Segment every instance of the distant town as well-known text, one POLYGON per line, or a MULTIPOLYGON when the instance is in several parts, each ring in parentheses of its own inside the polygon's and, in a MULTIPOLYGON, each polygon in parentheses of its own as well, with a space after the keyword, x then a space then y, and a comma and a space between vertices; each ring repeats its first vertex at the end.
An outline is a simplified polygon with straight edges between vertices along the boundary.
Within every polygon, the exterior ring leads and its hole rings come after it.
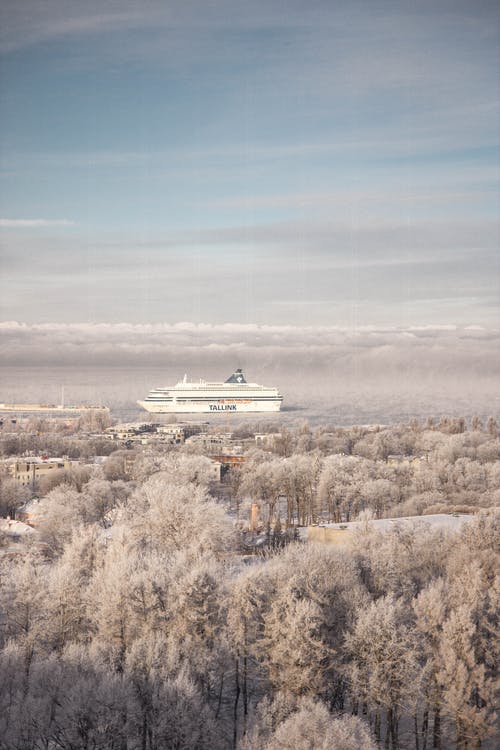
MULTIPOLYGON (((483 507, 489 507, 497 487, 487 470, 500 460, 497 422, 491 417, 484 426, 478 417, 467 426, 464 419, 442 418, 436 425, 431 418, 425 424, 413 423, 407 426, 362 425, 349 428, 309 427, 305 421, 290 427, 267 421, 247 421, 228 432, 228 424, 200 419, 192 421, 153 421, 118 423, 105 408, 83 410, 73 416, 3 414, 0 418, 0 504, 3 533, 13 541, 43 526, 45 499, 56 487, 86 484, 94 475, 109 481, 135 483, 146 476, 144 466, 151 464, 151 473, 161 470, 161 462, 198 458, 208 481, 209 491, 233 516, 241 530, 269 533, 277 524, 287 532, 301 528, 300 537, 325 541, 339 538, 334 531, 355 529, 359 514, 372 514, 372 528, 388 528, 377 521, 393 514, 397 519, 419 517, 430 520, 434 510, 447 511, 441 523, 452 529, 483 507), (456 467, 459 460, 465 472, 477 466, 473 493, 447 478, 442 488, 428 477, 444 464, 456 467), (290 483, 290 471, 304 475, 306 497, 296 498, 297 487, 290 483), (357 473, 365 471, 370 476, 369 491, 360 486, 358 495, 353 494, 357 473), (331 491, 324 488, 332 468, 336 486, 331 491), (260 476, 272 468, 275 476, 266 479, 260 476), (350 475, 339 483, 338 472, 350 475)), ((110 526, 110 519, 101 518, 103 527, 110 526)))

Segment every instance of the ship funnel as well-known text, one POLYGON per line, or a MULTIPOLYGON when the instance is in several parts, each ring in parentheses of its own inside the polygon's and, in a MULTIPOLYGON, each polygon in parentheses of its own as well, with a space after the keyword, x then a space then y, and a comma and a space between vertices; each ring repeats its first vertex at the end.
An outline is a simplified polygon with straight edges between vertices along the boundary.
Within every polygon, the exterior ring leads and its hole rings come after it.
POLYGON ((245 384, 246 382, 245 378, 241 369, 237 369, 225 382, 226 383, 245 384))

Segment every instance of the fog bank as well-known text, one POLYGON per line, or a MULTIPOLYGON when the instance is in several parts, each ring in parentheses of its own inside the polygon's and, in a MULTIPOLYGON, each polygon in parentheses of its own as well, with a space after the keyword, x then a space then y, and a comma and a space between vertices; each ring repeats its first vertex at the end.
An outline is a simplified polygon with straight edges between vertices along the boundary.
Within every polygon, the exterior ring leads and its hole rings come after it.
POLYGON ((151 387, 175 384, 186 372, 191 379, 224 379, 237 367, 242 367, 249 381, 279 386, 284 396, 285 414, 321 420, 322 416, 340 421, 393 421, 406 416, 439 413, 498 413, 498 398, 500 335, 498 331, 479 328, 429 327, 403 329, 310 327, 238 325, 195 325, 190 323, 145 325, 117 324, 55 324, 29 325, 10 322, 0 324, 0 358, 2 363, 0 401, 59 400, 61 385, 65 386, 67 400, 105 403, 125 411, 135 409, 135 400, 144 396, 151 387))

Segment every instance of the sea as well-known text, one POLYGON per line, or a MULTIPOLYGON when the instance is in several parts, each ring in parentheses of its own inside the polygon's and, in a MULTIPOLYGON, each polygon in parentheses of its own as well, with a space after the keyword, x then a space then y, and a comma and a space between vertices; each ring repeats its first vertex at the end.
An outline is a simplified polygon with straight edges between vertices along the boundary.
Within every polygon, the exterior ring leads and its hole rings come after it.
MULTIPOLYGON (((327 371, 294 371, 289 367, 273 366, 257 373, 258 377, 247 376, 247 380, 278 387, 283 396, 282 412, 275 414, 244 415, 232 414, 230 418, 233 425, 250 420, 266 423, 295 424, 307 422, 312 426, 388 425, 408 422, 411 418, 425 421, 428 417, 438 419, 443 416, 471 418, 475 416, 500 418, 500 395, 494 381, 470 378, 466 380, 410 378, 408 374, 388 379, 363 377, 362 373, 352 377, 335 377, 327 371)), ((119 421, 151 420, 151 416, 136 404, 137 400, 144 398, 151 388, 175 385, 184 375, 177 365, 163 367, 151 366, 119 367, 93 366, 51 366, 0 367, 0 403, 57 403, 108 406, 113 417, 119 421)), ((224 380, 230 373, 195 373, 209 380, 224 380)), ((227 414, 209 414, 206 421, 228 420, 227 414)), ((188 373, 188 380, 197 380, 194 373, 188 373)))

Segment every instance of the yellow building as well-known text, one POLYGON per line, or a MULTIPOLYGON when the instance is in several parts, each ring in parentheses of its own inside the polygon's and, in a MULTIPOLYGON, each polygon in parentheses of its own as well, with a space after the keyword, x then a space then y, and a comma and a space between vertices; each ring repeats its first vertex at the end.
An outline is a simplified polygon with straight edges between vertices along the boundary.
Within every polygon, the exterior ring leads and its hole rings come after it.
POLYGON ((463 524, 472 520, 473 516, 465 514, 452 513, 448 514, 439 514, 383 519, 374 519, 342 523, 334 523, 307 527, 307 541, 338 545, 349 544, 358 534, 372 530, 386 533, 396 528, 403 529, 426 529, 430 531, 441 529, 446 531, 459 529, 463 524))
POLYGON ((21 485, 34 487, 39 479, 47 475, 51 472, 59 470, 69 469, 78 464, 80 462, 59 458, 31 457, 26 459, 6 462, 4 466, 8 475, 21 485))

